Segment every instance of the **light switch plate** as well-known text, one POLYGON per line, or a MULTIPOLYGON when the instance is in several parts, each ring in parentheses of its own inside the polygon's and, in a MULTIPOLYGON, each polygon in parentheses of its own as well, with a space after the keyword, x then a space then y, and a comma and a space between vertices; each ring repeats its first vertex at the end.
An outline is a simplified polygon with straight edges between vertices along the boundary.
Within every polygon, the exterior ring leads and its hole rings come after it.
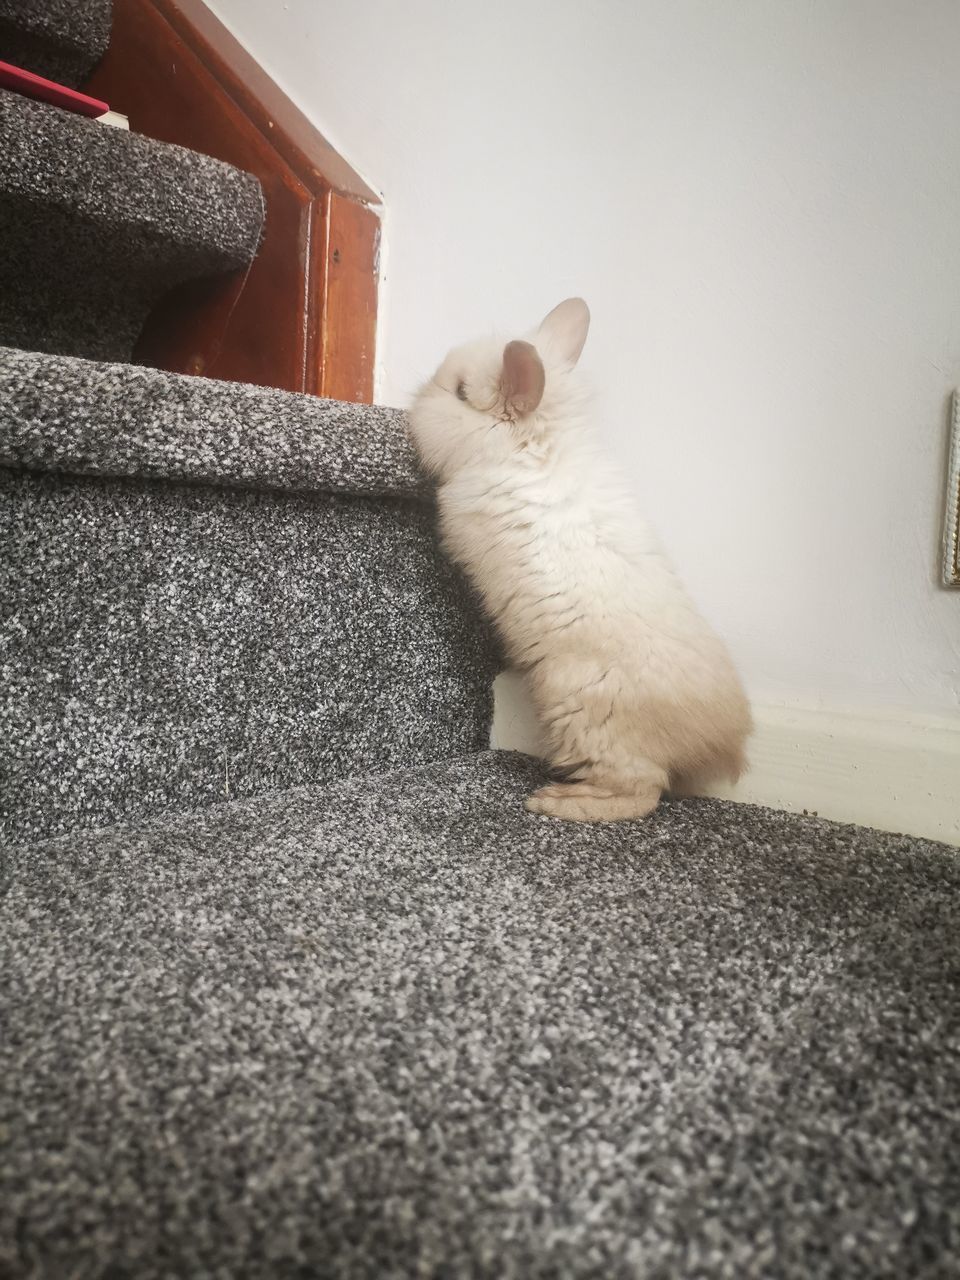
POLYGON ((942 573, 944 586, 960 587, 960 390, 953 395, 951 422, 951 431, 947 475, 946 507, 944 524, 942 573))

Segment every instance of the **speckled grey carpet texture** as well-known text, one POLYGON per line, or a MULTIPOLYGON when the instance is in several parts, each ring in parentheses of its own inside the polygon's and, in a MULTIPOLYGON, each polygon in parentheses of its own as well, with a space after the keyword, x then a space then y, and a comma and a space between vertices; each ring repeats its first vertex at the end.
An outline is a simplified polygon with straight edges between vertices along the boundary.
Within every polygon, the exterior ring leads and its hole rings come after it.
POLYGON ((0 347, 0 462, 3 466, 91 475, 244 485, 270 489, 426 498, 430 495, 406 435, 401 410, 350 404, 237 383, 226 383, 121 364, 108 364, 0 347))
POLYGON ((7 1020, 0 1047, 7 1157, 0 1162, 0 1273, 11 1276, 532 1277, 943 1278, 960 1274, 960 861, 946 847, 713 800, 668 802, 644 823, 571 826, 525 813, 520 802, 539 774, 528 758, 493 753, 25 847, 13 857, 0 930, 0 980, 7 1020))
MULTIPOLYGON (((526 813, 522 799, 543 777, 530 758, 487 751, 497 649, 469 591, 436 549, 432 503, 396 412, 108 363, 128 358, 148 308, 178 280, 247 265, 261 235, 262 196, 255 180, 214 161, 0 93, 0 915, 0 1280, 326 1280, 940 1280, 960 1276, 960 857, 937 844, 714 800, 667 801, 645 822, 575 826, 526 813)), ((15 9, 37 48, 94 57, 109 7, 64 0, 28 7, 0 0, 0 41, 15 9)))
POLYGON ((147 313, 165 292, 187 279, 243 268, 249 264, 258 244, 263 218, 262 192, 256 178, 209 157, 103 125, 8 92, 0 93, 0 343, 40 351, 113 360, 129 359, 147 313))
POLYGON ((494 665, 485 629, 459 577, 439 554, 400 414, 201 379, 0 350, 0 721, 1 833, 22 838, 408 764, 413 766, 488 745, 494 665))
POLYGON ((0 59, 63 84, 79 87, 106 50, 110 35, 112 12, 111 0, 0 0, 0 59))

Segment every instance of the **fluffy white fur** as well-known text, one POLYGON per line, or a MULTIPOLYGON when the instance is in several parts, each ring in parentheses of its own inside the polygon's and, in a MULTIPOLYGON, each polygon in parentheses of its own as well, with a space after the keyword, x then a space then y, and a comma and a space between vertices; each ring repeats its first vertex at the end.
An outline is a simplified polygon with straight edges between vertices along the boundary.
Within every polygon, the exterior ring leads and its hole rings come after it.
POLYGON ((501 634, 510 662, 524 675, 543 726, 555 779, 525 801, 532 811, 574 820, 618 820, 650 814, 664 790, 687 791, 716 776, 736 777, 744 766, 743 746, 752 725, 747 701, 726 648, 698 612, 592 440, 586 396, 575 366, 587 334, 590 313, 582 299, 569 299, 550 313, 528 342, 479 341, 453 350, 418 394, 411 411, 411 435, 424 465, 437 479, 441 537, 446 550, 474 582, 501 634))

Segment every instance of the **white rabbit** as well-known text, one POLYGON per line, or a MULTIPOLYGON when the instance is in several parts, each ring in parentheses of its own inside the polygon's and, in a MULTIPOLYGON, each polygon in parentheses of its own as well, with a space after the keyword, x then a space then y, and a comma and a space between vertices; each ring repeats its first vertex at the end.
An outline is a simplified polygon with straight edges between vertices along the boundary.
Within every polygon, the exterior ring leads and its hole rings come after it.
POLYGON ((470 577, 502 637, 509 661, 527 678, 556 779, 527 798, 527 809, 573 820, 617 820, 648 815, 665 789, 688 791, 717 776, 735 779, 745 766, 743 747, 752 726, 748 703, 726 648, 697 611, 622 487, 600 457, 590 433, 587 399, 575 366, 587 336, 590 315, 584 300, 572 297, 556 307, 526 341, 483 340, 453 350, 417 395, 410 414, 412 440, 427 470, 436 478, 441 537, 445 549, 470 577))

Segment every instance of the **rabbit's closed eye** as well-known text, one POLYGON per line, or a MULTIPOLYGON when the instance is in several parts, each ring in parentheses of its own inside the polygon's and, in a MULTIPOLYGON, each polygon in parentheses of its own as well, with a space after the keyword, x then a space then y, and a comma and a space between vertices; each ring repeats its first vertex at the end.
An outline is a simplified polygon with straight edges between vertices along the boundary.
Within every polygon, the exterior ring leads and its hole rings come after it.
POLYGON ((462 379, 457 383, 456 394, 458 399, 465 402, 467 398, 465 383, 462 379))

